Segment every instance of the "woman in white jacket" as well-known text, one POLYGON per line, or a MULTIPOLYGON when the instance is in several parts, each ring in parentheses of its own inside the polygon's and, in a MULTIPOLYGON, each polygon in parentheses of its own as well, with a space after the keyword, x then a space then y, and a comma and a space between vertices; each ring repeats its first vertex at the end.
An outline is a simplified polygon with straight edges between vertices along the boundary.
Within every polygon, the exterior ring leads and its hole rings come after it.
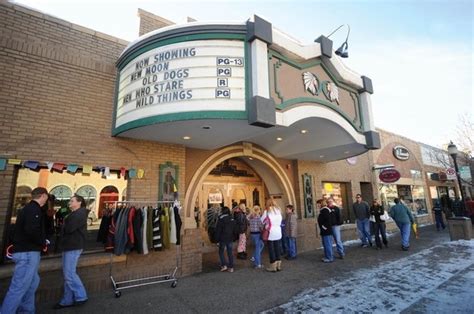
POLYGON ((266 205, 266 209, 261 218, 263 224, 270 224, 270 230, 268 239, 267 243, 269 252, 270 266, 265 270, 272 272, 281 271, 281 261, 280 242, 282 237, 281 228, 282 216, 280 208, 276 206, 276 205, 273 199, 268 199, 266 205))

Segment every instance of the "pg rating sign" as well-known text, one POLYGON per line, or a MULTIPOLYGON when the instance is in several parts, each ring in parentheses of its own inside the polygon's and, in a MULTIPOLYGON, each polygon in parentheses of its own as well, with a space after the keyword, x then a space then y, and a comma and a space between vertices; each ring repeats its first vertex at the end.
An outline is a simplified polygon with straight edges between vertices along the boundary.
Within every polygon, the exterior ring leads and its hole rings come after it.
POLYGON ((228 84, 229 78, 232 77, 232 67, 244 67, 244 57, 217 57, 216 60, 217 69, 217 73, 218 79, 217 78, 216 98, 231 98, 231 90, 228 84))
POLYGON ((155 116, 186 112, 209 111, 245 111, 245 71, 244 42, 236 40, 197 40, 161 46, 147 51, 137 56, 125 65, 120 71, 120 79, 116 96, 116 127, 141 119, 155 116))

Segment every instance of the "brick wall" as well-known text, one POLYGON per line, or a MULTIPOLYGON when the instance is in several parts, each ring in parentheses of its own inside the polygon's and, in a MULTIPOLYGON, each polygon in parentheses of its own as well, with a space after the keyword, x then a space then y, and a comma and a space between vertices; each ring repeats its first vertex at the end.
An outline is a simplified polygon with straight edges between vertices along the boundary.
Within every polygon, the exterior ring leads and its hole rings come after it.
POLYGON ((166 26, 174 25, 175 23, 158 16, 154 15, 154 14, 149 12, 142 9, 138 9, 138 15, 140 19, 139 32, 139 36, 166 26))
MULTIPOLYGON (((144 168, 145 174, 144 179, 133 179, 129 181, 128 192, 130 199, 157 200, 159 165, 169 160, 179 166, 179 190, 184 192, 185 162, 185 150, 184 146, 111 137, 115 79, 115 61, 127 44, 125 41, 16 5, 0 3, 0 84, 0 157, 13 158, 24 160, 51 161, 80 164, 105 165, 117 169, 121 167, 144 168)), ((153 253, 146 257, 129 255, 123 271, 132 276, 140 276, 146 264, 156 273, 176 264, 176 249, 165 252, 153 253)), ((9 210, 10 193, 14 182, 12 165, 0 173, 0 226, 2 233, 9 210)), ((103 266, 90 267, 81 271, 89 288, 105 286, 103 266)), ((183 260, 196 259, 194 237, 185 235, 182 243, 190 252, 185 252, 183 260)), ((50 280, 62 283, 60 272, 43 273, 41 290, 49 289, 50 280)), ((181 273, 185 275, 195 271, 196 267, 187 266, 181 273)), ((9 282, 9 278, 2 278, 2 286, 9 282)))

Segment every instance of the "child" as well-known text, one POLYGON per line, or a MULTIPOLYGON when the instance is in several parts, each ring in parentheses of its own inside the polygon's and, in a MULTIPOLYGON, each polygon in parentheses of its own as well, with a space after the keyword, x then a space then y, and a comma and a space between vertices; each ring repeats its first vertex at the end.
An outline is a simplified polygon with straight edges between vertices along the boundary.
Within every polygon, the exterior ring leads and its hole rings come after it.
POLYGON ((291 204, 286 206, 286 217, 285 234, 287 238, 287 243, 288 253, 286 257, 286 259, 291 260, 296 259, 296 248, 297 226, 297 220, 293 205, 292 206, 291 204))
POLYGON ((261 231, 263 227, 260 217, 260 208, 257 204, 253 209, 249 217, 250 230, 251 238, 254 244, 255 249, 254 250, 253 256, 251 259, 254 263, 254 268, 259 269, 263 268, 261 261, 261 253, 263 249, 264 245, 263 241, 261 237, 261 231))

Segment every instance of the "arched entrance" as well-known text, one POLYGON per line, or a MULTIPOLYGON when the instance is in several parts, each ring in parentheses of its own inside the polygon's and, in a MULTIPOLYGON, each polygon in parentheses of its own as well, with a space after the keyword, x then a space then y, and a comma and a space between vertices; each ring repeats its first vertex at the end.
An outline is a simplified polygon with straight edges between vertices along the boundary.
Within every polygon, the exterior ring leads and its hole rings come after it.
MULTIPOLYGON (((185 229, 201 228, 202 232, 203 246, 202 252, 204 253, 216 251, 216 246, 211 244, 206 233, 206 215, 210 204, 208 196, 218 192, 222 194, 222 203, 218 204, 231 207, 233 201, 238 203, 242 201, 250 208, 255 204, 264 205, 265 197, 274 197, 281 209, 288 203, 296 204, 295 196, 292 183, 282 166, 274 157, 264 150, 249 143, 242 143, 221 149, 206 159, 193 175, 187 190, 184 203, 185 213, 185 229), (232 167, 234 172, 238 173, 242 176, 235 176, 231 171, 232 167), (216 169, 221 171, 221 175, 217 176, 216 169), (246 170, 248 177, 244 174, 246 170), (201 217, 196 220, 196 216, 201 217)), ((206 259, 203 255, 203 263, 206 263, 206 259)))
POLYGON ((102 189, 100 193, 99 206, 98 218, 101 218, 103 214, 105 207, 106 209, 107 202, 112 202, 117 201, 119 200, 119 196, 118 189, 114 186, 107 186, 102 189))

